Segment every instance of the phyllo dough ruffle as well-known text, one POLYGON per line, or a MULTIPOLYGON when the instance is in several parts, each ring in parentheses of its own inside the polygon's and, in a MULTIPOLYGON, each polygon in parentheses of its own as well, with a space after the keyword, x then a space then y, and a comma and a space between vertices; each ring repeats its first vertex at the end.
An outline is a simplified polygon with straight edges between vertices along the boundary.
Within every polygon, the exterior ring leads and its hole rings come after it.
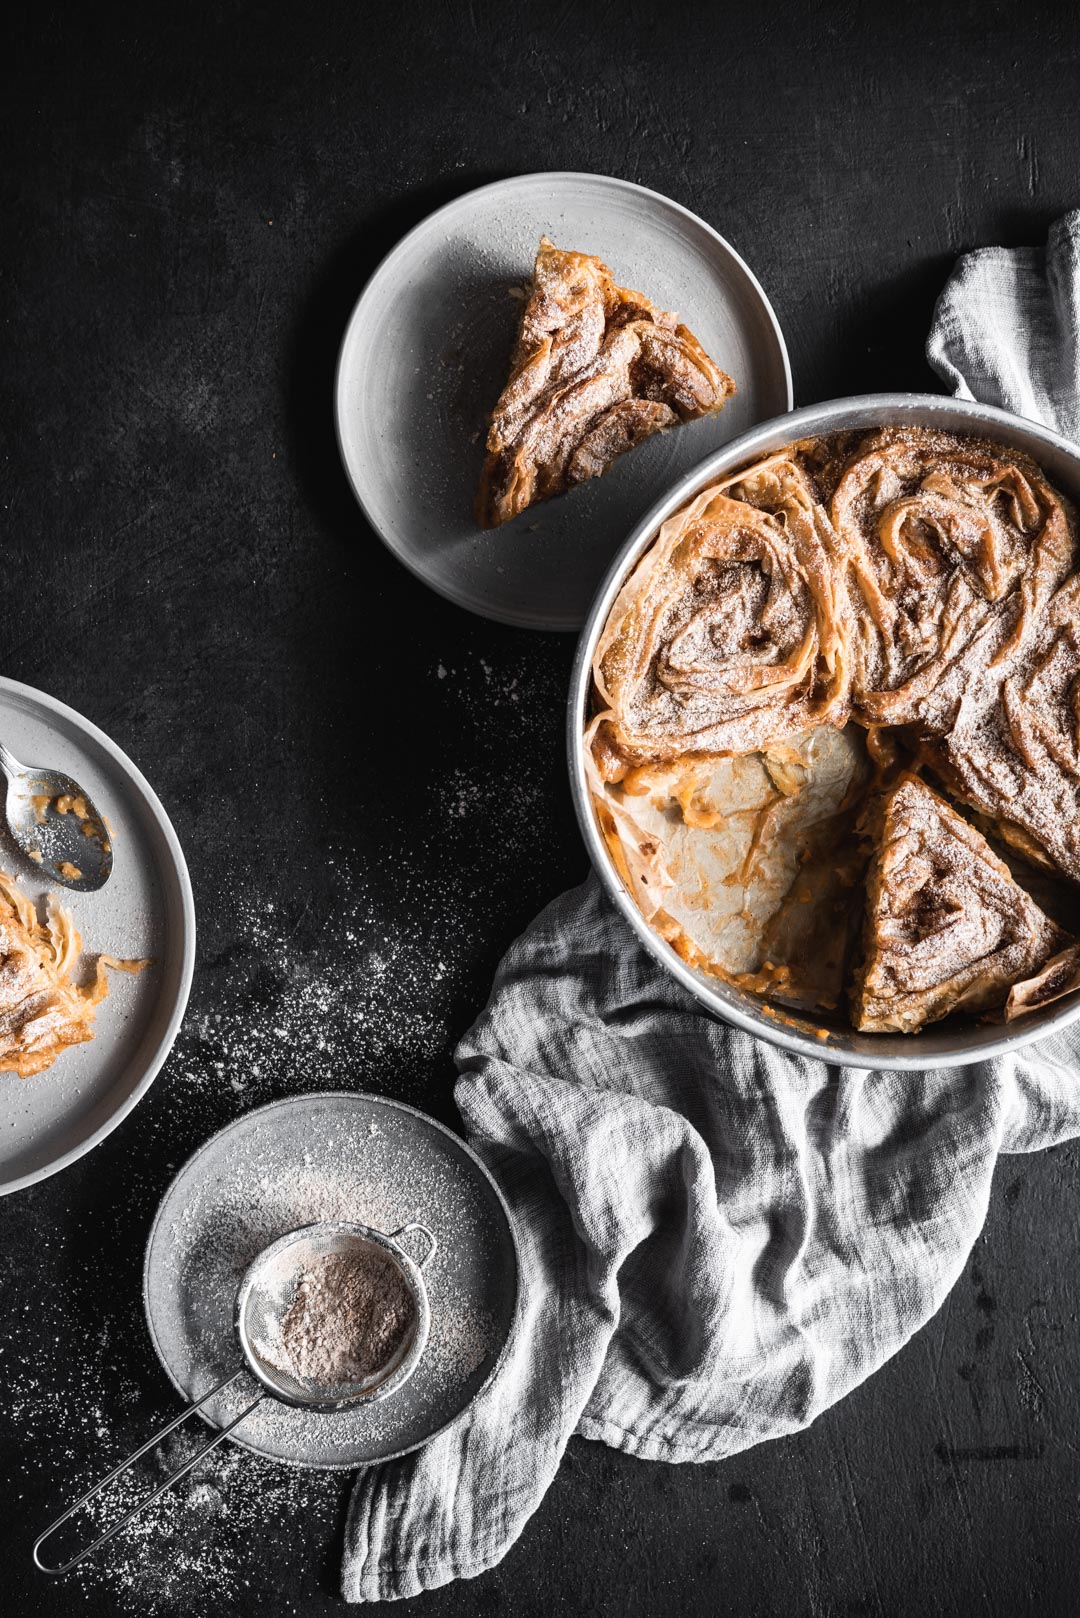
POLYGON ((1070 939, 1017 883, 983 836, 920 779, 907 773, 872 808, 869 819, 875 846, 868 879, 862 962, 856 976, 851 1009, 853 1026, 865 1032, 912 1032, 955 1011, 980 1012, 1004 1006, 1012 989, 1065 947, 1070 939))
POLYGON ((860 444, 832 494, 830 517, 848 559, 857 626, 852 648, 854 713, 865 724, 899 726, 915 724, 939 734, 952 728, 988 676, 999 681, 1028 642, 1041 611, 1074 562, 1073 534, 1062 503, 1032 461, 984 441, 918 429, 892 428, 860 444))
POLYGON ((69 912, 49 900, 48 919, 41 923, 32 904, 5 873, 0 873, 0 1073, 13 1072, 25 1078, 47 1069, 64 1049, 93 1039, 95 1008, 108 995, 107 967, 138 973, 148 962, 120 960, 108 955, 98 955, 92 979, 82 987, 73 981, 83 945, 69 912))
POLYGON ((925 746, 924 752, 950 793, 996 821, 1002 838, 1035 861, 1080 881, 1080 577, 1075 576, 1055 594, 1028 647, 993 698, 941 740, 925 746))
POLYGON ((598 644, 593 671, 598 700, 608 719, 597 742, 610 750, 610 769, 698 753, 740 755, 779 743, 821 724, 843 725, 848 714, 851 612, 827 517, 800 466, 781 453, 705 490, 661 527, 658 537, 620 590, 598 644))
POLYGON ((608 471, 618 457, 657 432, 719 411, 736 384, 715 364, 692 333, 671 313, 655 307, 644 295, 617 285, 606 265, 595 256, 559 250, 546 236, 541 242, 511 364, 512 373, 492 413, 486 442, 487 454, 476 506, 481 527, 494 528, 531 506, 608 471))

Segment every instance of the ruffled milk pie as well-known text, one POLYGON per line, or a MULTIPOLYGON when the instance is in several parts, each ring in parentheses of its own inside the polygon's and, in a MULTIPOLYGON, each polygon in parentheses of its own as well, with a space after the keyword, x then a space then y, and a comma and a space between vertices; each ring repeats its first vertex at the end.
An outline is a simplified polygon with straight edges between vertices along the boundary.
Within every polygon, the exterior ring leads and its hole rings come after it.
POLYGON ((623 584, 596 647, 586 738, 588 780, 615 864, 646 918, 687 962, 762 997, 795 1008, 834 1009, 844 980, 859 1029, 912 1031, 957 1009, 1019 1015, 1080 988, 1080 950, 1037 906, 976 829, 916 776, 923 768, 1027 864, 1057 877, 1053 907, 1067 920, 1077 909, 1063 883, 1080 881, 1080 575, 1072 509, 1031 460, 1007 446, 955 433, 889 427, 795 443, 705 488, 666 522, 623 584), (846 938, 865 881, 871 889, 865 958, 853 984, 846 938), (853 839, 860 801, 884 803, 869 819, 879 840, 869 870, 853 839), (842 728, 843 752, 812 740, 842 728))
POLYGON ((617 457, 659 431, 717 412, 736 387, 674 314, 657 308, 641 294, 617 285, 606 265, 597 257, 559 249, 545 237, 541 241, 507 381, 491 417, 476 515, 483 528, 495 528, 529 507, 609 470, 617 457))

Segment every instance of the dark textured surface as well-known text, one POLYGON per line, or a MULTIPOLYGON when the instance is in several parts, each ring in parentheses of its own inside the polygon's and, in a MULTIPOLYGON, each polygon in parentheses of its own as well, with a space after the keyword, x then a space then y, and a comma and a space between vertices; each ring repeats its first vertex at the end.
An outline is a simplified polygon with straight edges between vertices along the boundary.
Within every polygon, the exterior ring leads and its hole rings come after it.
MULTIPOLYGON (((146 1100, 105 1145, 66 1173, 0 1205, 4 1612, 319 1614, 341 1609, 335 1593, 345 1482, 262 1469, 247 1457, 73 1583, 48 1584, 28 1562, 32 1534, 74 1491, 175 1406, 140 1319, 139 1266, 148 1222, 174 1167, 215 1128, 257 1099, 330 1083, 378 1088, 452 1117, 450 1048, 483 999, 497 954, 545 900, 584 872, 561 765, 561 706, 572 642, 490 627, 430 596, 381 551, 352 504, 333 447, 329 400, 334 348, 358 288, 386 248, 432 207, 480 181, 534 168, 592 168, 652 184, 706 216, 746 255, 772 297, 791 349, 798 402, 872 388, 932 386, 921 352, 933 302, 956 251, 990 241, 1033 241, 1077 195, 1080 48, 1072 7, 902 6, 869 22, 866 7, 663 9, 605 6, 322 6, 155 10, 25 7, 3 55, 1 270, 5 672, 69 701, 111 733, 149 775, 171 813, 191 864, 201 934, 194 996, 178 1049, 146 1100), (344 980, 361 985, 365 1025, 328 1023, 332 1038, 252 1049, 251 1025, 298 1027, 289 963, 315 995, 344 980)), ((416 1613, 1073 1613, 1077 1606, 1077 1147, 1001 1165, 987 1229, 943 1314, 866 1387, 802 1436, 705 1468, 668 1469, 576 1442, 530 1531, 497 1571, 410 1604, 416 1613)))

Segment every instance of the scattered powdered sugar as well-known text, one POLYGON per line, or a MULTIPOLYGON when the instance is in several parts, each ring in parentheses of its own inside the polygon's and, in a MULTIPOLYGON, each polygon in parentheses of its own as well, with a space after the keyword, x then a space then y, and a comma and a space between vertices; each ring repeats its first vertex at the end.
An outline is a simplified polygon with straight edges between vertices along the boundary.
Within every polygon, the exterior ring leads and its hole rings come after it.
POLYGON ((174 1078, 194 1086, 227 1085, 250 1104, 275 1093, 291 1076, 362 1058, 366 1066, 389 1056, 415 1070, 444 1051, 451 1038, 444 1005, 432 991, 447 971, 448 954, 425 952, 420 938, 380 933, 373 906, 355 882, 343 889, 333 956, 307 957, 296 949, 292 917, 249 888, 230 895, 233 925, 259 942, 257 956, 232 968, 227 991, 184 1028, 171 1069, 174 1078))
MULTIPOLYGON (((72 1612, 82 1611, 94 1593, 105 1591, 109 1611, 128 1618, 193 1618, 236 1601, 255 1611, 272 1598, 274 1613, 299 1615, 319 1589, 319 1557, 340 1531, 344 1501, 353 1479, 276 1465, 225 1443, 123 1529, 115 1540, 68 1573, 63 1580, 72 1612), (297 1603, 289 1602, 271 1574, 277 1555, 309 1570, 297 1603)), ((165 1402, 155 1380, 132 1373, 109 1353, 107 1325, 63 1382, 42 1379, 33 1364, 4 1368, 4 1390, 8 1416, 20 1435, 29 1435, 17 1463, 8 1468, 10 1505, 24 1520, 28 1540, 180 1408, 165 1402), (49 1472, 48 1493, 39 1493, 41 1472, 49 1472)), ((194 1419, 155 1449, 42 1548, 46 1558, 58 1561, 93 1539, 206 1443, 207 1431, 194 1419)), ((45 1343, 62 1324, 61 1310, 47 1297, 36 1307, 45 1343)))
POLYGON ((535 736, 545 757, 560 752, 565 671, 561 664, 535 671, 526 657, 505 659, 499 668, 484 656, 458 655, 430 667, 428 681, 437 694, 436 718, 465 740, 436 771, 425 796, 398 807, 389 794, 375 849, 360 859, 346 846, 319 847, 311 892, 268 895, 263 873, 231 873, 220 894, 199 895, 201 964, 192 1005, 168 1066, 168 1082, 215 1097, 230 1090, 245 1107, 298 1088, 360 1082, 425 1104, 435 1062, 446 1061, 460 1035, 485 1002, 498 950, 565 881, 581 877, 583 856, 572 858, 566 879, 551 872, 550 798, 563 784, 557 772, 515 767, 507 736, 535 736))
MULTIPOLYGON (((580 876, 585 862, 575 839, 552 846, 553 803, 570 819, 561 771, 526 767, 560 755, 569 646, 556 639, 477 656, 466 627, 425 672, 435 728, 452 739, 435 760, 425 795, 389 793, 377 831, 359 847, 347 839, 312 849, 313 887, 304 895, 283 887, 272 861, 202 861, 195 872, 201 941, 191 1005, 172 1055, 145 1103, 92 1160, 89 1180, 76 1168, 57 1182, 65 1196, 9 1199, 9 1214, 36 1213, 34 1286, 17 1271, 4 1279, 6 1337, 0 1340, 9 1487, 27 1539, 182 1408, 160 1369, 141 1317, 140 1253, 169 1174, 225 1122, 279 1096, 331 1089, 383 1089, 450 1116, 453 1046, 484 1003, 500 951, 550 896, 580 876)), ((191 1618, 228 1609, 298 1613, 337 1590, 342 1524, 353 1475, 272 1462, 226 1441, 109 1544, 65 1577, 73 1611, 93 1600, 119 1615, 191 1618), (297 1568, 295 1606, 276 1575, 285 1563, 297 1568)), ((176 1220, 178 1246, 201 1226, 205 1267, 190 1283, 218 1298, 229 1317, 228 1332, 196 1347, 223 1355, 222 1375, 236 1364, 230 1312, 241 1259, 289 1224, 350 1215, 384 1229, 413 1217, 434 1223, 423 1185, 395 1173, 382 1122, 372 1108, 345 1140, 334 1129, 258 1160, 232 1182, 222 1173, 219 1202, 185 1208, 176 1220), (341 1170, 383 1145, 382 1174, 367 1179, 361 1198, 341 1170)), ((486 1226, 487 1213, 464 1206, 453 1228, 437 1228, 441 1248, 429 1271, 434 1329, 414 1384, 434 1405, 438 1387, 480 1384, 505 1323, 504 1254, 471 1294, 455 1280, 450 1257, 486 1226)), ((210 1432, 195 1416, 93 1507, 99 1530, 204 1443, 210 1432)), ((283 1449, 294 1441, 295 1412, 267 1403, 258 1413, 260 1442, 283 1449)), ((104 928, 92 941, 139 951, 138 937, 113 940, 104 928)), ((94 1535, 55 1542, 58 1554, 94 1535)))

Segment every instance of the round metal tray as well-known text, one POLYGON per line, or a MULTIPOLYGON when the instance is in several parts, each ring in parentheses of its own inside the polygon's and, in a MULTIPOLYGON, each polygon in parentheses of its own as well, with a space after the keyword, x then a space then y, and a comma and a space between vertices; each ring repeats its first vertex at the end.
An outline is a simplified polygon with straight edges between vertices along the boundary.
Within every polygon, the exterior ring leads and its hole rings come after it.
MULTIPOLYGON (((326 1219, 349 1219, 385 1232, 419 1218, 437 1239, 437 1253, 424 1272, 432 1318, 426 1350, 410 1381, 384 1401, 323 1415, 268 1400, 239 1427, 230 1440, 271 1460, 320 1470, 349 1469, 390 1459, 424 1444, 462 1416, 501 1365, 516 1315, 519 1271, 514 1232, 501 1194, 482 1162, 464 1141, 426 1114, 387 1098, 353 1092, 320 1092, 286 1098, 244 1114, 207 1141, 181 1168, 161 1203, 146 1246, 143 1301, 152 1341, 167 1374, 186 1401, 197 1397, 242 1363, 233 1324, 236 1291, 249 1263, 266 1245, 298 1227, 326 1219)), ((244 1378, 205 1405, 200 1413, 211 1426, 223 1426, 259 1390, 252 1379, 244 1378)))

